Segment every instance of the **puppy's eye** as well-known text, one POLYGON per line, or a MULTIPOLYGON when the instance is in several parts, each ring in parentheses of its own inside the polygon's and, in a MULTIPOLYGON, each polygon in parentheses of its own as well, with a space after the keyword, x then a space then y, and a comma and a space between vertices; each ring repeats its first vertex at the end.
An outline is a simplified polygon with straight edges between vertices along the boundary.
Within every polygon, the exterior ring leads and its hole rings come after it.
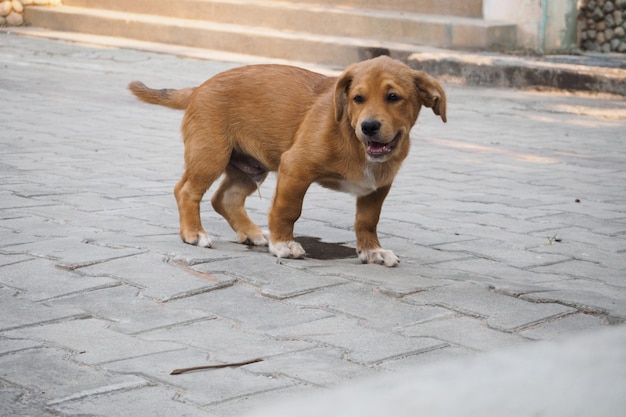
POLYGON ((358 104, 361 104, 365 102, 365 98, 364 97, 360 95, 357 95, 353 97, 353 101, 358 104))
POLYGON ((400 96, 395 93, 388 93, 386 99, 387 101, 392 103, 395 102, 399 101, 401 99, 400 96))

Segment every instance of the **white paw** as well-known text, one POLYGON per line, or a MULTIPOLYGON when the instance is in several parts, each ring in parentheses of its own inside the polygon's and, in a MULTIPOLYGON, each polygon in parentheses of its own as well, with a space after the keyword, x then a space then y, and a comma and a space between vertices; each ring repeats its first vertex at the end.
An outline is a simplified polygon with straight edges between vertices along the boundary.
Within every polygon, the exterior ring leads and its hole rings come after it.
POLYGON ((260 236, 256 236, 250 239, 253 245, 258 246, 266 246, 268 245, 268 241, 266 237, 263 235, 258 235, 260 236))
POLYGON ((358 256, 362 263, 375 264, 379 264, 384 265, 390 267, 394 267, 399 263, 399 259, 391 250, 387 250, 380 248, 374 249, 367 249, 359 251, 358 256))
POLYGON ((250 237, 244 234, 240 234, 239 236, 238 234, 238 242, 244 244, 248 245, 261 246, 266 246, 268 245, 268 241, 265 235, 261 234, 250 237))
POLYGON ((292 241, 287 241, 285 242, 278 242, 275 244, 269 243, 269 252, 279 258, 304 258, 306 253, 303 248, 298 242, 292 241))
POLYGON ((209 236, 206 232, 199 232, 196 237, 192 240, 188 240, 184 238, 183 239, 184 242, 193 245, 201 247, 211 248, 212 246, 212 242, 209 236))
POLYGON ((269 237, 270 233, 269 230, 262 230, 262 234, 261 235, 256 237, 253 241, 254 245, 263 246, 267 246, 269 242, 269 237))

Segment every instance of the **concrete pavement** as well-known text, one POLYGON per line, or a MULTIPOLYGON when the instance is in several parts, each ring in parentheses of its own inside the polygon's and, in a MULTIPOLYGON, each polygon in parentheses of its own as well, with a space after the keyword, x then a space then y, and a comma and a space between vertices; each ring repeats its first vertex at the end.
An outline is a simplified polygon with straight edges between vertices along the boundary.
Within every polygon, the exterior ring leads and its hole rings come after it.
MULTIPOLYGON (((199 84, 211 75, 239 64, 186 58, 124 49, 79 45, 0 33, 0 130, 0 415, 47 416, 218 416, 255 415, 258 406, 299 400, 358 380, 391 381, 386 386, 408 394, 418 385, 406 375, 427 375, 436 387, 461 395, 459 386, 445 381, 472 381, 453 372, 472 362, 487 382, 501 352, 511 352, 510 376, 533 381, 533 363, 546 364, 559 353, 582 380, 608 395, 584 397, 586 384, 575 391, 581 403, 603 399, 603 415, 614 415, 624 407, 613 393, 626 391, 622 324, 626 316, 626 100, 615 97, 449 86, 448 125, 424 110, 413 133, 413 148, 386 202, 378 229, 384 246, 400 256, 402 263, 395 269, 359 264, 353 253, 354 198, 317 187, 310 189, 296 231, 311 256, 306 260, 285 260, 281 265, 263 249, 252 249, 233 243, 235 236, 224 220, 204 204, 203 221, 213 238, 214 250, 182 245, 177 235, 177 213, 172 190, 182 171, 182 146, 178 129, 182 113, 137 102, 125 89, 128 82, 137 78, 152 86, 177 88, 199 84), (257 359, 264 360, 248 365, 170 375, 172 369, 257 359), (566 354, 582 344, 597 362, 566 354), (574 342, 559 342, 572 333, 574 342)), ((248 204, 254 220, 264 226, 275 179, 272 175, 248 204)), ((340 389, 355 404, 386 390, 340 389)), ((558 378, 563 367, 541 367, 540 379, 558 378)), ((536 415, 537 410, 520 400, 519 415, 536 415)), ((554 415, 569 415, 564 407, 540 409, 554 415)), ((507 404, 515 390, 502 391, 499 404, 507 404)), ((459 401, 456 415, 470 415, 459 401)))

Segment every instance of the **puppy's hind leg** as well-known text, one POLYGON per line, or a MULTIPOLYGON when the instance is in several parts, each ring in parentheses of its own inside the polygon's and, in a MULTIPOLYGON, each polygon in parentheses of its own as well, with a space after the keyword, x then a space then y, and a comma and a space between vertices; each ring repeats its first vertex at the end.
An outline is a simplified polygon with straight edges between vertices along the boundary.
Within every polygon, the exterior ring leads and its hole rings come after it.
POLYGON ((205 192, 210 186, 194 183, 192 176, 186 171, 176 186, 174 190, 179 212, 180 228, 180 237, 186 243, 193 245, 204 247, 212 247, 212 243, 208 234, 202 227, 200 216, 200 202, 205 192))
MULTIPOLYGON (((220 186, 213 196, 211 201, 215 211, 222 215, 228 222, 237 235, 238 242, 255 245, 267 245, 267 240, 262 231, 249 217, 245 209, 245 200, 252 193, 257 190, 257 184, 246 174, 229 164, 226 169, 225 176, 220 186)), ((267 172, 261 180, 265 178, 267 172)))
POLYGON ((228 161, 228 153, 213 151, 208 154, 206 149, 185 149, 186 169, 181 179, 175 187, 174 192, 178 206, 180 223, 180 237, 186 243, 203 247, 211 247, 212 243, 208 234, 202 227, 200 215, 200 203, 206 191, 223 172, 228 161), (212 155, 211 159, 200 157, 207 154, 212 155))

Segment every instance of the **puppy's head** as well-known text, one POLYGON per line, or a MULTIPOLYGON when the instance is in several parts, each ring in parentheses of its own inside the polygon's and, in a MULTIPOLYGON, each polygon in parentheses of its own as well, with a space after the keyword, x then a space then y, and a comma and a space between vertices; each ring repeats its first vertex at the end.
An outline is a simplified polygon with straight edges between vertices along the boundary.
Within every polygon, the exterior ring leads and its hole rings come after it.
POLYGON ((409 132, 416 121, 422 106, 429 107, 446 122, 446 98, 444 90, 436 80, 424 72, 412 70, 402 62, 384 56, 352 65, 340 76, 335 85, 335 116, 338 123, 347 118, 356 136, 362 143, 369 160, 383 162, 393 157, 395 150, 405 143, 403 148, 408 150, 409 132))

